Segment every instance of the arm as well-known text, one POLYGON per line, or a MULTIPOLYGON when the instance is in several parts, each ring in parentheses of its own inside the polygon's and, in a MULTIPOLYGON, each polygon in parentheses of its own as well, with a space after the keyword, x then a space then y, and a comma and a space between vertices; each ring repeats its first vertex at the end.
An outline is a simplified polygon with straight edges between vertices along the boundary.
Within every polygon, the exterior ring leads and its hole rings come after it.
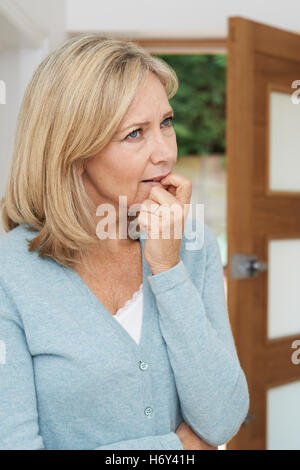
MULTIPOLYGON (((43 439, 39 432, 37 406, 32 357, 29 350, 21 319, 16 308, 0 284, 0 339, 1 343, 0 372, 0 450, 45 450, 43 439)), ((166 434, 150 436, 108 444, 98 447, 93 450, 116 449, 129 449, 133 450, 144 449, 156 450, 165 449, 183 449, 180 439, 173 431, 166 434)))
POLYGON ((5 349, 5 354, 0 362, 0 381, 1 385, 0 392, 0 450, 44 450, 44 445, 43 440, 39 433, 36 399, 32 361, 25 338, 22 322, 15 307, 6 294, 3 288, 0 285, 0 339, 3 345, 2 354, 5 349))
POLYGON ((93 450, 169 450, 178 449, 182 450, 184 449, 178 436, 173 432, 162 435, 148 436, 136 439, 120 441, 115 443, 108 444, 98 447, 93 450))
MULTIPOLYGON (((156 299, 159 312, 159 321, 162 334, 166 342, 170 361, 174 374, 181 405, 183 418, 202 439, 212 445, 222 445, 236 434, 245 418, 249 407, 248 387, 244 373, 240 365, 232 335, 226 305, 222 265, 218 243, 212 231, 206 225, 206 267, 202 295, 193 282, 185 265, 181 259, 178 264, 167 270, 148 277, 149 282, 156 299)), ((189 251, 193 256, 197 256, 198 251, 189 251)))

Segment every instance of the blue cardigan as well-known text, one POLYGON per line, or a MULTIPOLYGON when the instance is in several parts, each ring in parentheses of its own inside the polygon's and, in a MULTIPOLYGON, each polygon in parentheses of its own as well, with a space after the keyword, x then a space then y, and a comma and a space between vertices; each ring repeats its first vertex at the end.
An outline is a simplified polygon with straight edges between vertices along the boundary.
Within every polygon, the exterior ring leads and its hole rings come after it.
MULTIPOLYGON (((188 423, 199 437, 208 443, 217 446, 229 441, 238 431, 248 412, 249 402, 248 386, 235 349, 226 306, 221 258, 218 243, 211 229, 203 223, 198 249, 186 248, 192 237, 185 231, 181 242, 180 262, 169 270, 153 275, 143 256, 143 287, 144 303, 141 341, 137 343, 98 300, 74 269, 67 268, 50 258, 40 258, 37 252, 28 252, 27 241, 39 232, 29 232, 24 224, 0 237, 0 449, 38 450, 123 449, 184 449, 175 431, 182 421, 188 423)), ((139 240, 143 252, 147 234, 142 232, 139 240)))

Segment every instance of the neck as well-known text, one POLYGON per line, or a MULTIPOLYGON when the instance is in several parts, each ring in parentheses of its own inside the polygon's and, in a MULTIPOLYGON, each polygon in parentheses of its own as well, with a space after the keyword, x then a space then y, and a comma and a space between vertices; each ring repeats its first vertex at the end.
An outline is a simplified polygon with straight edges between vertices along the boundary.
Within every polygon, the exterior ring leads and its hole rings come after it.
MULTIPOLYGON (((119 232, 119 225, 117 221, 116 228, 116 234, 117 238, 113 239, 112 238, 100 239, 96 242, 95 247, 89 252, 89 256, 98 258, 105 259, 112 261, 118 261, 123 254, 130 254, 130 251, 133 251, 139 244, 139 238, 135 239, 131 238, 128 232, 129 223, 134 220, 137 216, 128 216, 127 221, 127 238, 118 238, 119 232)), ((135 231, 139 232, 139 226, 138 224, 135 231)))

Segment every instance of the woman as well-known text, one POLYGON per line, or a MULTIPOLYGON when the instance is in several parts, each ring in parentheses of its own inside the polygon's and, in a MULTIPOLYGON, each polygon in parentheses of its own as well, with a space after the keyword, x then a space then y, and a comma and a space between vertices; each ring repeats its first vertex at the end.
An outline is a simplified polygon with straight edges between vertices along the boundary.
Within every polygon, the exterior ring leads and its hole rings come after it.
POLYGON ((133 43, 114 40, 94 34, 69 40, 40 64, 27 88, 19 116, 9 180, 2 203, 2 219, 6 233, 0 240, 0 338, 5 354, 0 362, 1 396, 0 419, 0 449, 216 449, 236 434, 247 414, 249 403, 247 383, 236 352, 227 313, 220 255, 216 239, 208 226, 202 225, 204 240, 200 248, 186 249, 187 208, 191 195, 191 182, 172 171, 177 157, 177 147, 169 99, 176 93, 178 85, 175 72, 165 63, 133 43), (111 225, 104 214, 106 207, 115 217, 116 232, 105 238, 104 227, 111 225), (137 238, 129 236, 132 208, 138 208, 137 238), (181 210, 166 218, 166 213, 174 203, 181 210), (177 222, 182 222, 181 238, 174 236, 177 222), (143 181, 165 176, 161 183, 152 184, 143 181), (163 228, 171 230, 168 239, 161 236, 163 228), (152 228, 158 229, 159 237, 152 237, 152 228), (125 208, 126 218, 119 216, 125 208))

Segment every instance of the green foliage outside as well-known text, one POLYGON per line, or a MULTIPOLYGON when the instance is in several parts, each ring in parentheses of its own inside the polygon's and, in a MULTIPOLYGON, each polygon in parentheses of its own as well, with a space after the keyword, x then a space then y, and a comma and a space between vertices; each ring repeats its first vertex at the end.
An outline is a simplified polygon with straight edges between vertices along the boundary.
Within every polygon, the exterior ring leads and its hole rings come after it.
POLYGON ((222 54, 210 55, 194 54, 196 55, 154 54, 166 62, 175 70, 179 83, 179 88, 176 95, 169 101, 175 112, 174 125, 177 137, 178 151, 178 158, 188 155, 199 155, 222 154, 222 164, 224 169, 226 164, 225 153, 225 115, 226 93, 226 72, 227 56, 222 54))

